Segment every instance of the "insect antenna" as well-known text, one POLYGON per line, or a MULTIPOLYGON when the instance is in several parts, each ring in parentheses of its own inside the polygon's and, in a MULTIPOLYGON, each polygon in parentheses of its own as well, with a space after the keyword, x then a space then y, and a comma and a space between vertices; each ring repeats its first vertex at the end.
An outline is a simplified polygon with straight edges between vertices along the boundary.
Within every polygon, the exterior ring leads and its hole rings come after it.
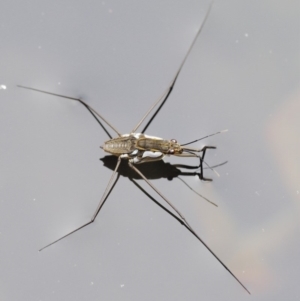
POLYGON ((219 131, 215 133, 205 136, 199 139, 194 140, 190 142, 183 144, 180 145, 183 146, 191 144, 204 139, 215 135, 223 133, 228 131, 228 129, 220 131, 219 131))
POLYGON ((117 129, 111 124, 99 113, 89 105, 87 103, 80 99, 58 94, 45 91, 33 88, 20 85, 17 85, 17 87, 18 87, 39 92, 46 94, 47 94, 64 98, 78 101, 79 102, 85 107, 87 108, 89 112, 93 115, 104 130, 109 137, 112 138, 110 134, 108 132, 95 115, 96 115, 104 122, 114 131, 119 135, 117 136, 121 136, 121 135, 117 129))
MULTIPOLYGON (((204 152, 202 156, 202 157, 187 149, 183 148, 186 152, 194 154, 194 155, 199 157, 200 161, 200 165, 199 166, 201 170, 201 178, 199 175, 199 178, 204 179, 202 173, 203 175, 203 163, 212 171, 219 177, 220 177, 220 175, 214 168, 209 166, 204 160, 204 157, 206 149, 205 147, 204 152)), ((228 131, 228 129, 220 131, 217 132, 203 137, 192 141, 184 144, 181 144, 181 146, 184 146, 189 145, 204 139, 218 134, 224 133, 228 131)), ((215 147, 211 147, 209 148, 213 148, 215 147)), ((227 162, 228 161, 224 162, 227 163, 227 162)), ((200 151, 202 151, 201 149, 200 151)))

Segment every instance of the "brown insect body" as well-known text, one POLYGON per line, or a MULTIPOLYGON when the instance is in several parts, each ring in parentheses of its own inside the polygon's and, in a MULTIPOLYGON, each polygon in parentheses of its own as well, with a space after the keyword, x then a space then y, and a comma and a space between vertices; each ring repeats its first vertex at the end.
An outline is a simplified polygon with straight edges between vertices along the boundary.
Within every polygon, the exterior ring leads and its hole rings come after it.
POLYGON ((146 135, 139 133, 133 134, 126 134, 116 138, 111 139, 105 142, 101 148, 105 151, 113 155, 118 156, 125 155, 124 158, 132 159, 136 157, 145 155, 149 159, 146 161, 156 161, 158 156, 162 159, 166 155, 173 154, 171 155, 182 154, 183 150, 181 146, 177 142, 175 139, 167 140, 157 137, 146 135))

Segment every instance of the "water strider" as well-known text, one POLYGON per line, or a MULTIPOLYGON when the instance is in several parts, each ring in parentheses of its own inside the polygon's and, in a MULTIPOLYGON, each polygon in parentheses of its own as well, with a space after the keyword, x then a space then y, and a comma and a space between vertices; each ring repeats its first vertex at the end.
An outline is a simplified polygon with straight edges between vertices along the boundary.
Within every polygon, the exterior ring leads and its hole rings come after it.
POLYGON ((221 131, 197 140, 183 144, 179 144, 175 139, 167 140, 157 137, 144 134, 147 129, 170 95, 174 87, 181 70, 191 50, 205 23, 211 9, 211 5, 195 37, 171 83, 161 96, 154 103, 129 134, 122 134, 110 123, 94 109, 81 99, 70 97, 23 86, 17 86, 19 87, 69 99, 78 101, 90 111, 100 124, 110 138, 111 139, 107 141, 100 147, 105 151, 117 157, 117 163, 106 188, 98 205, 90 221, 84 224, 42 248, 40 251, 88 225, 94 222, 102 206, 115 183, 116 174, 122 160, 127 160, 129 167, 135 172, 164 200, 171 206, 178 216, 172 215, 177 219, 198 239, 223 266, 240 284, 250 295, 250 293, 247 289, 198 235, 188 222, 182 213, 153 185, 135 165, 162 160, 167 155, 171 155, 181 157, 196 157, 200 159, 200 163, 199 167, 201 172, 199 177, 204 180, 212 181, 203 177, 203 169, 204 157, 207 149, 214 149, 217 147, 211 146, 205 146, 199 149, 185 146, 210 136, 223 132, 221 131), (158 107, 142 131, 138 133, 136 131, 158 104, 158 107), (101 123, 100 119, 105 123, 117 134, 117 138, 112 138, 111 136, 101 123))

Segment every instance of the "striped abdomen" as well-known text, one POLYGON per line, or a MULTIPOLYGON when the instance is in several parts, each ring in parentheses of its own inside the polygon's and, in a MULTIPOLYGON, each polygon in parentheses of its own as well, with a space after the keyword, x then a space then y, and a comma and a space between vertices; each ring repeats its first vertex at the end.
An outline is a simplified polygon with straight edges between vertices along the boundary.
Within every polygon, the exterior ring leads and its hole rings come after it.
POLYGON ((105 142, 103 147, 102 147, 104 150, 105 151, 118 156, 122 154, 127 154, 133 152, 136 148, 135 146, 136 138, 132 136, 127 136, 129 137, 121 137, 115 138, 105 142))

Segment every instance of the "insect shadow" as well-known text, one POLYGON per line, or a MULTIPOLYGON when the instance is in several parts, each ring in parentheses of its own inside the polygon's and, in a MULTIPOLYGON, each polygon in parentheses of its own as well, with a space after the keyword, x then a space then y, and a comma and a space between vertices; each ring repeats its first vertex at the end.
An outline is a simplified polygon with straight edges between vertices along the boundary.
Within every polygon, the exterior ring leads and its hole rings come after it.
MULTIPOLYGON (((198 176, 201 180, 202 176, 199 171, 191 172, 182 172, 177 166, 183 167, 189 169, 199 169, 199 166, 186 165, 178 164, 171 164, 162 160, 151 163, 153 164, 144 164, 139 166, 139 169, 147 179, 155 180, 165 178, 170 181, 176 178, 180 179, 183 183, 195 193, 203 199, 217 207, 217 205, 206 198, 197 192, 184 181, 180 176, 198 176)), ((142 180, 144 179, 131 169, 128 166, 124 161, 121 161, 120 165, 118 169, 118 175, 116 180, 113 186, 108 193, 100 209, 103 207, 114 187, 118 181, 120 176, 126 177, 142 192, 151 200, 163 210, 174 218, 192 234, 198 239, 199 239, 195 232, 188 227, 181 219, 170 210, 164 206, 145 190, 142 186, 138 184, 136 180, 142 180)), ((102 161, 104 166, 111 170, 114 170, 117 163, 117 158, 114 156, 105 156, 99 160, 102 161)), ((212 168, 218 167, 223 165, 227 163, 227 161, 222 163, 211 167, 212 168)))
MULTIPOLYGON (((147 179, 153 179, 151 180, 165 178, 171 180, 179 176, 197 176, 202 180, 203 176, 199 170, 194 172, 185 172, 181 171, 178 167, 182 166, 184 168, 197 170, 200 166, 185 165, 173 164, 160 160, 161 161, 156 161, 149 164, 143 164, 139 165, 139 169, 147 179)), ((133 169, 128 168, 128 164, 122 160, 117 172, 124 177, 136 179, 142 179, 142 177, 132 170, 133 169)), ((99 159, 103 162, 103 166, 108 168, 114 170, 117 163, 117 157, 115 156, 109 155, 99 159)), ((210 167, 215 168, 216 166, 210 167)))
MULTIPOLYGON (((198 192, 193 189, 182 177, 198 177, 199 179, 203 179, 203 175, 200 171, 199 166, 178 164, 173 164, 160 160, 161 161, 156 161, 149 164, 145 164, 139 165, 139 169, 146 178, 151 180, 155 180, 164 178, 170 181, 174 179, 178 179, 186 186, 201 198, 214 206, 218 207, 216 204, 198 192), (196 170, 192 172, 184 172, 179 168, 190 169, 196 170)), ((135 180, 142 180, 143 178, 133 170, 122 160, 118 169, 118 175, 125 177, 132 181, 135 180)), ((103 162, 103 166, 111 170, 114 170, 117 163, 117 159, 116 156, 109 155, 99 159, 103 162)), ((227 161, 210 167, 212 169, 224 165, 229 162, 227 161)), ((202 169, 209 169, 207 167, 202 169)))
MULTIPOLYGON (((148 164, 140 165, 139 169, 148 179, 155 180, 165 178, 171 181, 175 178, 177 178, 181 175, 195 176, 195 175, 199 176, 199 172, 194 172, 184 173, 174 165, 165 162, 161 160, 148 164)), ((143 178, 136 173, 131 169, 128 166, 124 161, 121 161, 118 171, 118 175, 116 181, 115 186, 120 176, 127 178, 151 200, 160 207, 166 212, 172 216, 184 226, 193 234, 194 234, 185 224, 182 220, 171 211, 164 206, 159 202, 141 186, 137 182, 136 180, 143 180, 143 178)), ((102 161, 104 166, 113 171, 117 162, 117 158, 114 156, 105 156, 99 160, 102 161)), ((105 200, 102 205, 103 206, 107 199, 113 188, 109 192, 105 200)), ((198 168, 198 166, 191 166, 191 168, 198 168)), ((199 196, 203 197, 205 200, 210 201, 199 194, 199 196)), ((215 203, 211 202, 213 205, 217 206, 215 203)), ((189 185, 188 187, 193 190, 189 185)), ((193 192, 197 193, 196 191, 193 192)))
POLYGON ((166 156, 171 155, 179 157, 194 158, 198 158, 200 163, 195 167, 199 168, 200 172, 196 173, 201 180, 208 181, 212 180, 203 176, 203 164, 213 170, 204 160, 207 149, 215 149, 215 146, 204 146, 199 149, 186 146, 208 137, 224 132, 224 130, 184 144, 179 144, 176 139, 167 140, 157 137, 144 134, 169 97, 174 87, 181 70, 194 44, 202 29, 209 14, 211 5, 190 47, 170 84, 161 96, 154 103, 129 134, 122 134, 100 114, 83 100, 76 98, 58 94, 23 86, 18 86, 23 88, 36 91, 55 96, 80 102, 94 117, 103 129, 110 139, 101 146, 103 150, 115 156, 114 168, 111 167, 112 159, 103 158, 102 161, 113 169, 112 175, 96 209, 92 217, 89 221, 63 236, 42 248, 40 251, 50 246, 94 222, 100 211, 118 180, 121 174, 125 175, 151 199, 175 218, 197 238, 242 287, 250 294, 248 290, 201 238, 192 227, 182 213, 175 207, 173 203, 162 194, 152 183, 149 179, 167 177, 165 178, 172 179, 184 174, 179 172, 177 167, 189 169, 194 169, 194 167, 186 165, 180 165, 174 166, 161 160, 166 156), (173 210, 178 214, 176 215, 159 203, 151 196, 134 180, 139 177, 143 179, 173 210), (140 133, 135 132, 158 105, 158 107, 140 133), (104 126, 102 122, 109 126, 119 137, 113 138, 104 126), (127 164, 126 169, 124 166, 124 160, 127 164), (127 171, 130 167, 131 171, 127 171))

